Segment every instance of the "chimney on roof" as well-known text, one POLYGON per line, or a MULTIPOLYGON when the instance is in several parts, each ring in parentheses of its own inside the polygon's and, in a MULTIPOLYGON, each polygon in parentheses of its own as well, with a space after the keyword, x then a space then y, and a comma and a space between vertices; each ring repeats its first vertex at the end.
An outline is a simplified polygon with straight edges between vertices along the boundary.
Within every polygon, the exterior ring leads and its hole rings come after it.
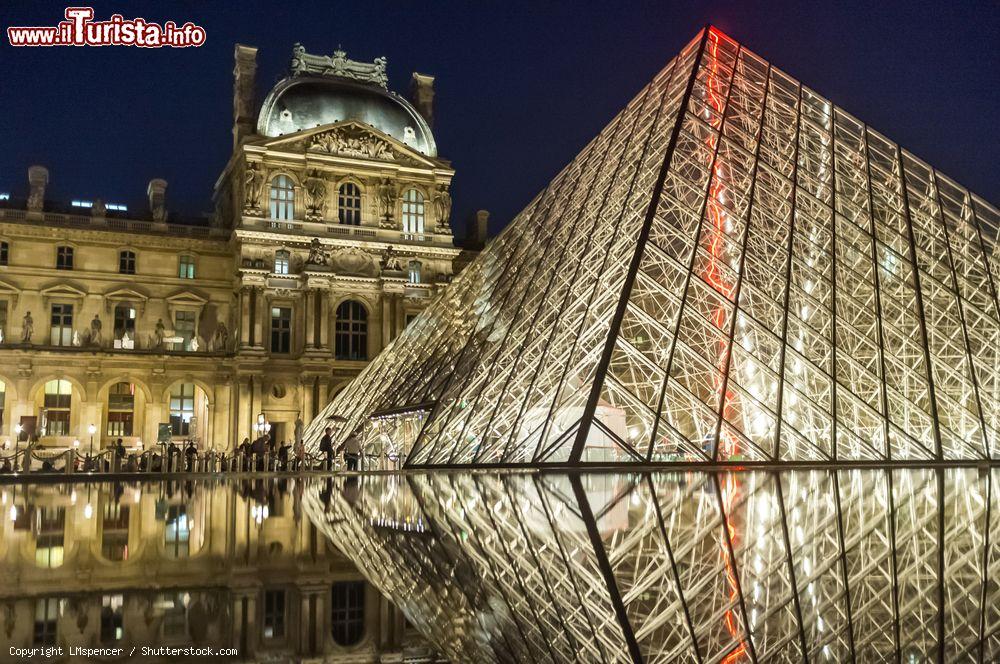
POLYGON ((434 76, 413 72, 410 85, 410 100, 429 125, 433 126, 433 122, 434 76))
POLYGON ((236 43, 234 55, 235 65, 234 64, 233 127, 234 152, 249 136, 254 135, 255 131, 254 123, 255 99, 255 80, 257 65, 256 59, 257 48, 236 43))
POLYGON ((485 247, 488 233, 488 222, 490 214, 488 210, 479 210, 469 217, 466 236, 466 247, 475 250, 480 250, 485 247))
POLYGON ((29 194, 27 202, 28 211, 39 212, 43 211, 45 196, 45 190, 49 180, 49 172, 44 166, 38 165, 29 166, 28 172, 29 188, 29 194))
POLYGON ((157 178, 150 181, 147 188, 147 193, 149 204, 149 208, 154 222, 159 223, 166 223, 165 193, 168 181, 157 178))

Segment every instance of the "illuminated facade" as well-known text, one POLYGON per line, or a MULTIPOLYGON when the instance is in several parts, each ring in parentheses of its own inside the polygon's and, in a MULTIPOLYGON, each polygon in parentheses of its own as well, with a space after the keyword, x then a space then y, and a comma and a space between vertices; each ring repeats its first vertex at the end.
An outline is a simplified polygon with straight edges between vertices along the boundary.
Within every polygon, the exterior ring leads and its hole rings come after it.
MULTIPOLYGON (((1000 254, 996 246, 1000 212, 714 28, 703 31, 589 144, 384 354, 329 405, 326 412, 349 418, 340 435, 363 425, 370 449, 393 448, 412 466, 495 464, 985 459, 1000 455, 1000 254)), ((315 446, 323 417, 308 432, 315 446)))
POLYGON ((414 73, 410 101, 387 88, 386 62, 356 63, 340 51, 329 57, 312 55, 296 44, 288 74, 256 105, 256 48, 235 47, 233 152, 215 186, 215 212, 204 219, 182 219, 168 208, 165 180, 151 180, 143 205, 128 205, 87 197, 63 206, 46 193, 50 173, 41 165, 29 168, 27 190, 9 182, 0 187, 0 442, 37 435, 43 448, 64 449, 79 440, 81 451, 100 448, 120 437, 132 449, 157 441, 160 423, 169 423, 175 439, 194 438, 201 448, 228 449, 249 435, 263 413, 276 440, 292 441, 297 418, 308 424, 324 403, 407 325, 451 275, 458 250, 450 229, 452 168, 439 154, 430 126, 433 115, 433 77, 414 73))

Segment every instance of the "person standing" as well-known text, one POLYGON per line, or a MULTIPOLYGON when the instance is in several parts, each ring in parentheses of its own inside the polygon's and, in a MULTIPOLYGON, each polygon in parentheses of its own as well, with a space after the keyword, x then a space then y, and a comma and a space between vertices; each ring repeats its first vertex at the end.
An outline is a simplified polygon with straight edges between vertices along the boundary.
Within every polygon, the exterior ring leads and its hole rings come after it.
POLYGON ((355 429, 343 442, 337 451, 343 450, 346 465, 348 471, 357 471, 361 454, 361 438, 359 434, 359 430, 355 429))
POLYGON ((325 470, 332 470, 333 466, 334 452, 332 440, 332 427, 325 427, 324 434, 321 439, 319 447, 319 451, 325 455, 325 470))

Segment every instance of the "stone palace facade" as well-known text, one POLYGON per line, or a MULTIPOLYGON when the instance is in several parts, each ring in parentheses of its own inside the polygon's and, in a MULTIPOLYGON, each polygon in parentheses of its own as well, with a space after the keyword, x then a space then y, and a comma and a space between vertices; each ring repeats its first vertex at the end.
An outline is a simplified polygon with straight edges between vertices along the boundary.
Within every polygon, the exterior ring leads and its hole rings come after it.
MULTIPOLYGON (((139 211, 93 197, 61 205, 45 196, 50 173, 42 165, 28 168, 28 188, 0 189, 0 410, 0 444, 8 447, 36 435, 44 448, 98 449, 120 436, 133 449, 165 437, 196 440, 203 449, 229 449, 266 421, 275 439, 291 441, 298 417, 307 425, 332 396, 407 325, 466 258, 454 244, 450 224, 452 167, 438 155, 432 131, 433 77, 413 73, 409 100, 388 89, 385 58, 359 64, 338 50, 331 56, 316 56, 295 45, 289 74, 266 95, 259 109, 255 102, 256 48, 235 46, 233 152, 215 185, 214 214, 195 223, 173 218, 167 202, 167 182, 154 178, 147 189, 148 209, 139 211)), ((484 233, 486 213, 480 211, 476 227, 484 233)))

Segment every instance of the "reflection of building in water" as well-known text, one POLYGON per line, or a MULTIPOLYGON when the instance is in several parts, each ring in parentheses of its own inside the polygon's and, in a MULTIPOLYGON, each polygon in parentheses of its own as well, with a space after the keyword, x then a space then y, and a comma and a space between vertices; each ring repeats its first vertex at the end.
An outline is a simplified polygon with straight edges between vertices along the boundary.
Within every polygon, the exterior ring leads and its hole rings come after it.
POLYGON ((0 529, 0 628, 10 646, 115 646, 198 645, 236 648, 246 660, 299 657, 324 662, 424 661, 422 641, 401 616, 301 513, 294 484, 257 483, 240 484, 100 485, 3 487, 0 529))

